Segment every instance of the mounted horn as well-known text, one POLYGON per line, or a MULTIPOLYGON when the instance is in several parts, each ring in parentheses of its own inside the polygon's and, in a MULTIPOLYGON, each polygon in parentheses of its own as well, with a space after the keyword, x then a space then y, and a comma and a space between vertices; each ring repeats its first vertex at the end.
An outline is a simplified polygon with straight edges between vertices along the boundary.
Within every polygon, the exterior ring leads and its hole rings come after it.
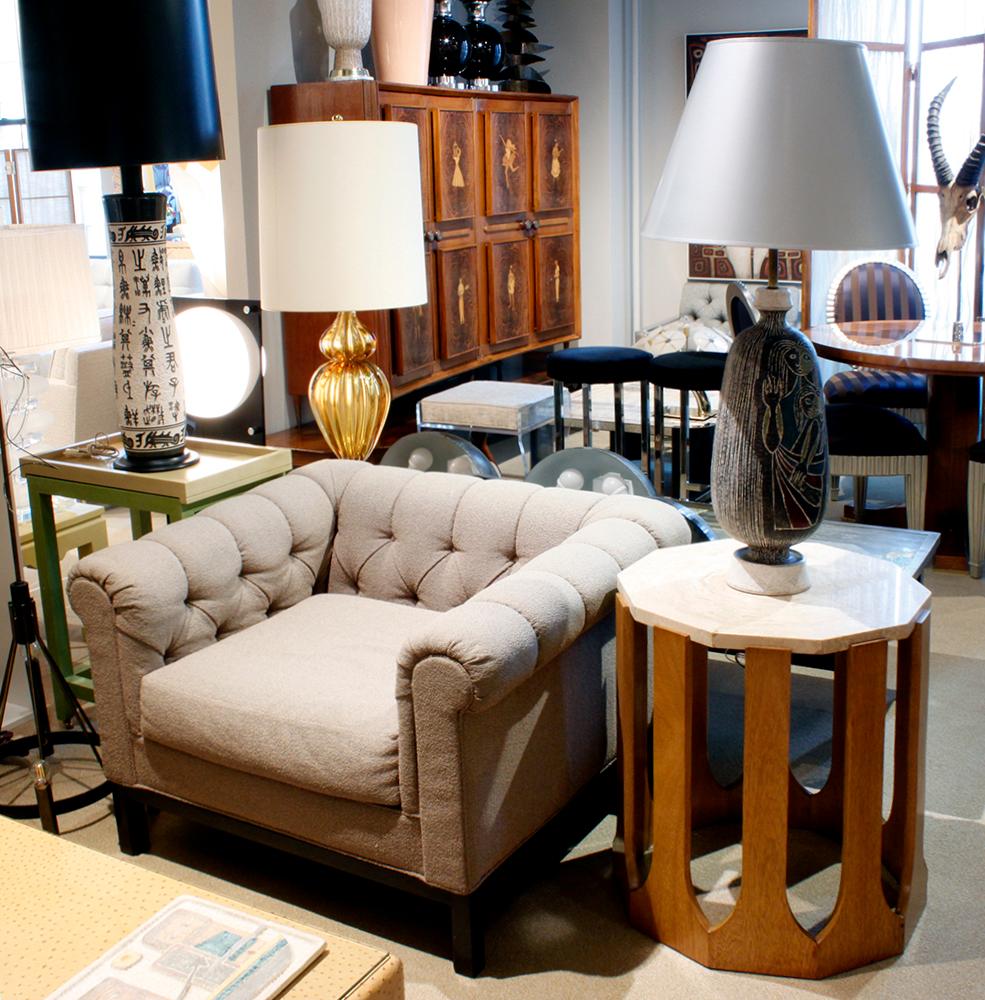
POLYGON ((980 188, 983 172, 985 172, 985 134, 982 134, 974 148, 965 161, 960 170, 955 181, 956 186, 963 187, 980 188))
POLYGON ((944 153, 940 135, 939 118, 941 107, 946 96, 957 78, 953 78, 930 103, 927 120, 927 136, 935 174, 938 184, 943 187, 949 186, 953 179, 953 174, 944 153))

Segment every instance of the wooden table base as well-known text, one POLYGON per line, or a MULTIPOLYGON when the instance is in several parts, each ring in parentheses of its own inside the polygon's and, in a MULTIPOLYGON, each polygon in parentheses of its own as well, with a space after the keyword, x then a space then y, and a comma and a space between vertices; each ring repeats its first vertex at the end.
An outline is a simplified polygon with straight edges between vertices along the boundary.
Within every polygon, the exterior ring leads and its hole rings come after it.
POLYGON ((624 795, 622 819, 630 917, 635 926, 709 968, 818 979, 901 953, 924 905, 927 873, 922 851, 929 616, 926 612, 898 647, 893 802, 889 819, 882 820, 882 800, 887 641, 863 642, 838 655, 834 679, 833 757, 830 778, 817 794, 808 793, 789 770, 790 652, 752 647, 746 653, 744 773, 738 784, 725 789, 713 778, 707 756, 707 650, 685 636, 655 627, 652 782, 647 782, 646 723, 646 633, 620 596, 617 603, 619 726, 624 795), (816 934, 803 929, 794 917, 787 899, 787 851, 789 828, 811 829, 841 843, 841 880, 833 914, 816 934), (742 885, 735 908, 727 918, 713 926, 698 904, 691 878, 692 830, 742 816, 742 885), (652 861, 644 875, 644 854, 652 843, 652 861))

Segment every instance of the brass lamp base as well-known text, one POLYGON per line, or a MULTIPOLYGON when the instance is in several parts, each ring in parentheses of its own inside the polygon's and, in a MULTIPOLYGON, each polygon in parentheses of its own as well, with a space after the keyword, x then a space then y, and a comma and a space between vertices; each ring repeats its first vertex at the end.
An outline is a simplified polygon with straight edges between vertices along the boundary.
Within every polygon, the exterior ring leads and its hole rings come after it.
POLYGON ((343 459, 365 460, 372 452, 381 434, 390 405, 391 393, 389 384, 382 370, 369 359, 376 349, 376 338, 360 321, 354 312, 342 311, 321 337, 318 347, 327 360, 314 373, 309 384, 309 401, 320 431, 334 454, 343 459))

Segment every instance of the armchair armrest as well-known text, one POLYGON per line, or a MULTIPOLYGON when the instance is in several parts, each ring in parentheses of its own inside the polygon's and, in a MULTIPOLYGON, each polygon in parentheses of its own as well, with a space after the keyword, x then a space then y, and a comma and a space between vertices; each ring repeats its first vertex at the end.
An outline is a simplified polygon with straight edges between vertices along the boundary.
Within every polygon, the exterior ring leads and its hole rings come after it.
POLYGON ((330 542, 335 521, 333 499, 312 477, 291 475, 262 485, 247 493, 216 504, 196 516, 164 527, 138 540, 104 549, 81 560, 69 573, 66 589, 71 603, 85 626, 108 761, 107 774, 115 780, 133 783, 130 738, 140 733, 140 680, 147 673, 248 626, 310 595, 330 542))
POLYGON ((410 698, 416 666, 429 658, 439 658, 457 665, 464 673, 467 683, 459 688, 455 711, 479 711, 499 701, 543 664, 560 654, 610 609, 618 572, 660 546, 689 543, 691 535, 687 521, 672 507, 642 498, 619 497, 603 500, 586 515, 584 526, 562 543, 538 555, 510 575, 497 580, 408 639, 398 656, 397 698, 410 698))
POLYGON ((491 866, 551 814, 604 761, 606 749, 605 647, 611 642, 610 610, 618 572, 661 545, 684 544, 691 538, 687 522, 671 507, 638 497, 600 500, 575 534, 431 621, 405 643, 398 657, 397 686, 401 806, 406 812, 420 815, 427 880, 459 892, 476 883, 491 866), (562 729, 569 715, 584 727, 574 749, 562 729), (472 843, 468 867, 446 846, 451 843, 472 843), (543 691, 528 682, 541 672, 545 678, 543 691), (506 749, 507 733, 512 735, 511 746, 531 749, 514 753, 506 749))

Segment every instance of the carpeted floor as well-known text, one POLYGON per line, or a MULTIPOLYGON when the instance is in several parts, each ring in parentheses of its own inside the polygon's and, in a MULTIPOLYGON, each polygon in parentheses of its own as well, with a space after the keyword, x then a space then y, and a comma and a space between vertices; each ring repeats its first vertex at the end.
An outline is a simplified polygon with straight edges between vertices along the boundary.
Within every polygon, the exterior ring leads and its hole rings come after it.
MULTIPOLYGON (((925 849, 930 872, 928 905, 906 952, 900 958, 817 983, 709 971, 640 934, 627 924, 609 849, 615 828, 611 817, 590 834, 560 866, 537 873, 523 891, 495 901, 487 936, 487 968, 475 981, 456 977, 446 956, 448 937, 447 916, 441 908, 230 838, 165 815, 157 817, 153 830, 154 853, 127 861, 322 929, 395 952, 404 963, 408 998, 537 998, 543 1000, 578 998, 740 998, 807 997, 918 1000, 985 996, 985 683, 985 583, 957 573, 930 572, 925 581, 934 593, 927 761, 925 849)), ((805 670, 795 682, 797 717, 804 728, 795 750, 809 777, 816 777, 830 723, 826 720, 827 684, 822 674, 805 670)), ((732 900, 742 864, 736 850, 711 852, 693 867, 706 911, 721 917, 732 900)), ((64 836, 96 850, 121 858, 107 802, 62 818, 64 836)), ((838 868, 830 867, 799 882, 791 897, 800 918, 807 923, 831 906, 838 868)), ((715 694, 722 718, 733 717, 719 735, 718 754, 728 767, 730 730, 735 731, 738 668, 727 664, 716 667, 715 694)), ((79 928, 45 928, 42 933, 79 933, 79 928)))

